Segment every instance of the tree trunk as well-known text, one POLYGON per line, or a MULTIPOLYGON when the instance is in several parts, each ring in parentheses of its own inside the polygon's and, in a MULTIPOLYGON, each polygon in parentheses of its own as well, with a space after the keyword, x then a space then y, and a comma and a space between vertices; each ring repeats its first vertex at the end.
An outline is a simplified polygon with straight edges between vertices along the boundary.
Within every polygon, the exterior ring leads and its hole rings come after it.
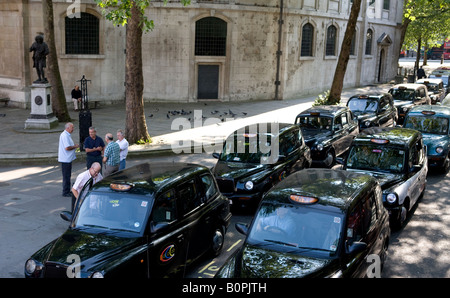
POLYGON ((132 144, 140 141, 149 142, 150 138, 147 128, 144 109, 143 94, 143 80, 142 57, 142 37, 143 33, 142 22, 143 17, 141 12, 134 2, 131 9, 131 16, 127 25, 126 32, 126 75, 125 79, 126 87, 126 128, 125 126, 127 140, 132 144))
POLYGON ((66 122, 70 121, 70 116, 68 112, 67 105, 62 80, 60 75, 54 33, 54 17, 52 0, 42 0, 43 18, 45 37, 44 41, 48 44, 49 50, 49 54, 47 57, 47 67, 46 76, 52 87, 51 90, 51 99, 53 111, 59 122, 66 122))
POLYGON ((417 42, 418 43, 417 50, 417 54, 414 69, 414 75, 416 75, 419 68, 420 61, 421 55, 422 39, 421 37, 420 37, 417 42))
POLYGON ((328 103, 332 105, 340 102, 344 79, 349 59, 352 40, 355 34, 356 23, 360 11, 361 5, 362 0, 354 0, 352 6, 346 29, 341 48, 331 88, 328 100, 328 103))

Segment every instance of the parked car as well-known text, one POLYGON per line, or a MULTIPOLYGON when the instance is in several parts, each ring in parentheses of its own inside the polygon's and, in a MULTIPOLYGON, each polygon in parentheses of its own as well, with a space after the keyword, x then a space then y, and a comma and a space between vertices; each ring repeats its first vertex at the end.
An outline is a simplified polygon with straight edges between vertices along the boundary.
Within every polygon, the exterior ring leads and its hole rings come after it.
POLYGON ((428 93, 431 101, 431 104, 435 104, 442 101, 446 95, 446 89, 444 89, 444 87, 443 80, 439 78, 427 78, 425 79, 421 79, 416 81, 417 84, 424 84, 427 88, 428 93))
POLYGON ((403 124, 406 115, 412 107, 416 105, 431 104, 431 100, 428 94, 427 88, 422 84, 405 83, 407 84, 402 84, 394 85, 388 92, 393 96, 394 100, 394 104, 397 109, 398 115, 398 124, 403 124))
POLYGON ((405 120, 404 127, 417 130, 422 133, 424 143, 427 147, 428 165, 430 167, 442 169, 445 174, 450 169, 450 106, 437 106, 425 105, 423 106, 414 107, 408 114, 405 120))
POLYGON ((246 126, 233 132, 225 141, 222 152, 212 154, 218 161, 212 170, 221 192, 231 200, 235 206, 244 207, 256 207, 264 193, 291 173, 301 169, 310 167, 312 162, 309 148, 305 143, 301 130, 297 125, 285 123, 260 123, 246 126))
POLYGON ((301 127, 306 143, 311 148, 311 155, 313 163, 327 167, 332 167, 335 163, 336 157, 346 153, 350 145, 352 140, 359 132, 358 121, 348 107, 340 106, 315 106, 304 111, 296 116, 295 123, 301 127))
POLYGON ((377 94, 361 94, 350 97, 346 104, 358 120, 360 131, 369 127, 383 127, 394 126, 396 123, 398 115, 394 103, 392 95, 388 93, 381 93, 377 94))
POLYGON ((431 79, 435 78, 442 79, 443 81, 444 88, 445 94, 448 94, 450 91, 450 86, 449 82, 450 78, 448 75, 434 74, 432 74, 428 77, 431 79))
POLYGON ((378 273, 382 269, 389 243, 390 234, 389 217, 387 210, 383 207, 381 187, 376 179, 368 175, 364 175, 337 170, 315 168, 302 170, 293 174, 274 187, 263 199, 250 226, 236 223, 236 229, 247 236, 243 244, 224 264, 218 271, 216 278, 245 278, 350 277, 364 277, 371 274, 368 269, 369 263, 366 258, 370 255, 379 255, 378 273))
POLYGON ((426 148, 423 143, 423 139, 422 135, 419 131, 405 128, 391 127, 384 128, 369 128, 360 133, 358 137, 354 139, 343 167, 344 170, 372 175, 379 180, 383 191, 383 198, 384 206, 389 210, 392 226, 399 229, 404 223, 407 217, 408 213, 418 201, 426 189, 428 166, 426 148))
POLYGON ((65 211, 61 216, 70 222, 68 229, 59 237, 39 250, 26 261, 25 270, 26 277, 87 277, 162 277, 183 275, 184 268, 206 253, 217 256, 222 249, 224 238, 231 216, 228 199, 221 194, 209 169, 201 165, 178 163, 144 163, 116 173, 93 185, 90 190, 89 181, 82 191, 75 205, 73 216, 65 211))
POLYGON ((443 100, 441 103, 442 106, 450 106, 450 94, 448 94, 443 100))

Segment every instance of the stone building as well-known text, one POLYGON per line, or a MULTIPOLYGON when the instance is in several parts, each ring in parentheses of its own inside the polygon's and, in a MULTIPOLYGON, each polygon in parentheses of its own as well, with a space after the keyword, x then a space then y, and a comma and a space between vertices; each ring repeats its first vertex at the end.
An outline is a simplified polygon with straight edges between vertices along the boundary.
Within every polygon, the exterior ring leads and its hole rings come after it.
MULTIPOLYGON (((285 99, 320 93, 330 88, 349 14, 352 0, 192 0, 189 6, 183 7, 179 1, 170 1, 165 5, 160 1, 153 0, 146 13, 147 17, 154 21, 155 29, 143 35, 144 101, 193 102, 200 100, 212 100, 231 101, 285 99)), ((71 90, 83 75, 92 81, 88 84, 89 97, 107 103, 124 100, 124 91, 126 43, 124 27, 116 27, 102 16, 100 9, 91 0, 54 0, 55 36, 60 71, 69 104, 71 90)), ((400 32, 399 26, 402 21, 403 1, 376 0, 363 1, 343 87, 350 87, 389 81, 397 74, 400 32)), ((24 108, 29 107, 30 96, 29 87, 36 78, 29 49, 36 35, 43 32, 41 0, 12 0, 7 2, 0 2, 0 23, 2 30, 0 37, 0 94, 10 98, 10 105, 24 108)))

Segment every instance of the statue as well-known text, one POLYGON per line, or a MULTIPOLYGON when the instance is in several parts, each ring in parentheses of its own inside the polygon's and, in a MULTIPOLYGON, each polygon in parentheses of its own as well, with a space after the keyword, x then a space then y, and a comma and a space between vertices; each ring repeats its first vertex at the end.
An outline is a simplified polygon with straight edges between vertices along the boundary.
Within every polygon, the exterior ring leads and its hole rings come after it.
POLYGON ((32 83, 48 83, 48 81, 46 77, 45 76, 44 69, 46 66, 46 57, 49 53, 49 49, 47 44, 43 41, 43 37, 42 35, 38 35, 35 37, 35 41, 30 48, 30 52, 33 52, 33 67, 36 68, 37 73, 38 77, 38 80, 37 80, 32 83))

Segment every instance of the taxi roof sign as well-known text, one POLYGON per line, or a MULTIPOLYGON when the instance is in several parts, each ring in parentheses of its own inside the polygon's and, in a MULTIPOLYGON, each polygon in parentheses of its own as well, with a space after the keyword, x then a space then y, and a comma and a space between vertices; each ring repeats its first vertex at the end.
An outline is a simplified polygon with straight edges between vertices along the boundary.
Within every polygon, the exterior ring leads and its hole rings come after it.
POLYGON ((132 187, 134 185, 127 183, 111 183, 110 186, 111 189, 118 191, 129 191, 132 187))
POLYGON ((428 110, 420 112, 425 115, 435 115, 435 112, 433 111, 428 110))
POLYGON ((318 202, 319 199, 314 197, 310 197, 297 195, 290 195, 290 200, 296 203, 305 204, 313 204, 317 202, 318 202))
POLYGON ((372 143, 379 144, 385 144, 389 143, 389 140, 385 139, 379 139, 373 138, 370 140, 372 143))

